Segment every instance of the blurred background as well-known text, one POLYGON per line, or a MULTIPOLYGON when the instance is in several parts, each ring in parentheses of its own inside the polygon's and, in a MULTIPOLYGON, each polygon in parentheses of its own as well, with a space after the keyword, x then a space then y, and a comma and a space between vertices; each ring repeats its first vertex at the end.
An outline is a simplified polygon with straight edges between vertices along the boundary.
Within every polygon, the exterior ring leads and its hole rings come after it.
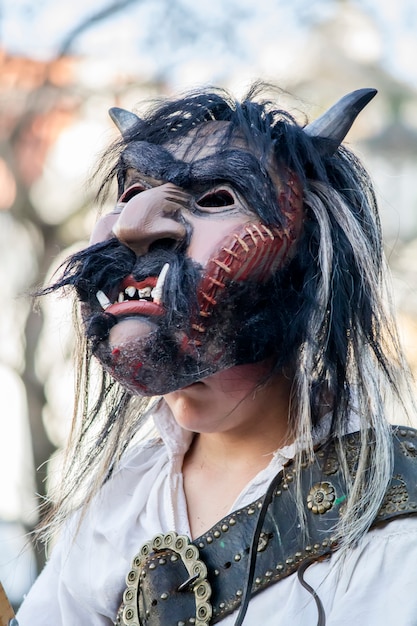
POLYGON ((240 97, 256 77, 273 82, 285 90, 280 104, 302 120, 301 111, 312 120, 346 92, 361 87, 376 87, 380 93, 360 117, 348 136, 348 143, 363 158, 375 181, 403 341, 413 370, 417 369, 417 6, 414 0, 292 0, 201 0, 74 0, 65 3, 49 0, 1 0, 0 5, 0 296, 2 302, 0 336, 0 578, 14 605, 18 606, 43 563, 43 553, 32 550, 25 538, 37 522, 36 506, 46 490, 67 433, 72 411, 73 395, 71 310, 65 299, 47 298, 35 309, 28 293, 44 281, 69 252, 84 245, 95 218, 94 191, 87 182, 101 150, 117 135, 106 112, 113 105, 131 109, 142 100, 181 91, 193 86, 212 84, 227 87, 240 97))

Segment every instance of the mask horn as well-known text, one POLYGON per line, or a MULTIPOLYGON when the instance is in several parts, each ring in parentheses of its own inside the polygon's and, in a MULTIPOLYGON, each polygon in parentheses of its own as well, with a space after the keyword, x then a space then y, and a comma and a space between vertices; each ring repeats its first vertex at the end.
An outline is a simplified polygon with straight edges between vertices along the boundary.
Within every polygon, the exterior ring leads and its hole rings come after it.
POLYGON ((128 135, 133 128, 141 119, 135 114, 131 112, 118 107, 114 107, 109 110, 109 114, 112 120, 124 138, 128 135))
POLYGON ((325 112, 324 114, 304 128, 304 132, 313 138, 320 138, 329 140, 327 146, 322 150, 329 155, 336 151, 337 147, 341 144, 358 115, 376 94, 378 90, 371 88, 364 88, 349 93, 343 97, 325 112))

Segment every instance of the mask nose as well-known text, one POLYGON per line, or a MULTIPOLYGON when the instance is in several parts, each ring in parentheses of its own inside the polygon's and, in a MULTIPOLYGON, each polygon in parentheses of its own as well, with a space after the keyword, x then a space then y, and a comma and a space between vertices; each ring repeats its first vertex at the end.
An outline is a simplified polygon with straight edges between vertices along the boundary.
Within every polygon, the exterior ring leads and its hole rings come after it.
POLYGON ((159 242, 166 247, 175 248, 184 241, 187 235, 186 224, 181 213, 186 201, 186 195, 181 189, 170 183, 165 184, 157 187, 139 192, 126 202, 117 220, 113 225, 112 230, 114 235, 119 241, 133 250, 138 257, 145 254, 159 242))

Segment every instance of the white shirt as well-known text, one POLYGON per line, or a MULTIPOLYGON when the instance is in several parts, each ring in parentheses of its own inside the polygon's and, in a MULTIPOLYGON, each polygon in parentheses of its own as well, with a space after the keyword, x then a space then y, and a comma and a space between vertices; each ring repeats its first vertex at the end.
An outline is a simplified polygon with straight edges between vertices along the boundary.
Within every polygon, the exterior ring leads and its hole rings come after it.
MULTIPOLYGON (((64 530, 47 564, 35 583, 18 613, 19 626, 110 626, 114 622, 125 586, 125 578, 141 545, 161 532, 173 531, 190 536, 181 469, 184 455, 190 445, 192 434, 182 430, 175 422, 166 404, 162 402, 153 419, 162 439, 140 444, 130 451, 90 506, 74 539, 75 518, 64 530)), ((417 626, 417 516, 396 520, 369 532, 344 562, 342 568, 337 568, 337 553, 328 561, 314 563, 307 569, 304 578, 317 592, 324 607, 327 626, 417 626)), ((243 626, 316 626, 318 617, 315 601, 293 574, 266 589, 251 600, 243 626)), ((264 494, 271 479, 294 454, 294 446, 288 446, 274 454, 269 465, 248 484, 233 505, 230 512, 247 505, 264 494)), ((221 626, 233 626, 237 612, 220 621, 221 626)))

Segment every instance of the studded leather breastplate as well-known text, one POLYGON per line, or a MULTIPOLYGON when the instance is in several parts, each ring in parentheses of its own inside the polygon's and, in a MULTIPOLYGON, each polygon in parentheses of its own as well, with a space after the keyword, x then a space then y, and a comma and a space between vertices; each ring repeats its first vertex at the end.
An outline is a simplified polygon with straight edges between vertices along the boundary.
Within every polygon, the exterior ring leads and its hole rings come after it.
MULTIPOLYGON (((127 586, 116 622, 119 626, 205 626, 216 623, 239 606, 247 573, 249 552, 263 498, 256 501, 224 518, 206 533, 192 542, 185 536, 179 536, 173 532, 158 535, 143 545, 134 559, 126 580, 127 586)), ((294 494, 295 486, 295 475, 292 461, 281 472, 265 517, 257 548, 256 565, 251 594, 256 594, 294 572, 308 560, 317 560, 337 550, 337 543, 332 533, 346 497, 346 489, 334 444, 330 443, 316 452, 315 462, 302 470, 299 478, 306 508, 306 541, 297 523, 294 494)), ((417 514, 417 430, 395 426, 393 430, 394 454, 394 466, 392 479, 374 524, 389 521, 401 515, 417 514)), ((360 441, 358 432, 346 436, 344 442, 350 472, 355 472, 360 441)))

